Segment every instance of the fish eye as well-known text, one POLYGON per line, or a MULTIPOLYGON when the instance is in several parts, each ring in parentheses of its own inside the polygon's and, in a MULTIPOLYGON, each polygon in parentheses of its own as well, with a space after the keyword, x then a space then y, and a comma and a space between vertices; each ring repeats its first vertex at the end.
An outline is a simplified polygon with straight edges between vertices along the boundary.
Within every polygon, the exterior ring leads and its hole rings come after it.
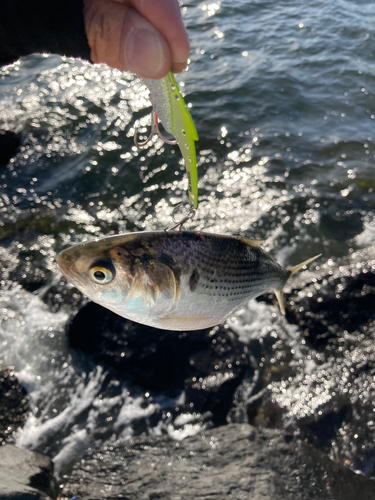
POLYGON ((114 279, 115 275, 115 270, 113 266, 109 263, 103 262, 99 262, 92 266, 89 271, 89 275, 92 281, 98 284, 108 284, 114 279))

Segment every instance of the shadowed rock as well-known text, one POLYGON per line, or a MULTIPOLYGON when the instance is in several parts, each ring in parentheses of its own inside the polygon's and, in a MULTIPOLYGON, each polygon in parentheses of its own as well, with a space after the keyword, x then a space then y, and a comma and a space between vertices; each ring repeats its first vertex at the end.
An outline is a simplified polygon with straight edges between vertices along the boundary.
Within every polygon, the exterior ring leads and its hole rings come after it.
MULTIPOLYGON (((318 269, 310 270, 294 277, 288 284, 285 295, 286 317, 289 322, 297 325, 303 332, 308 343, 317 349, 324 349, 331 340, 341 335, 343 331, 352 332, 362 331, 362 327, 375 319, 375 246, 353 253, 349 258, 339 259, 321 263, 318 269)), ((274 297, 270 295, 264 295, 258 298, 259 301, 274 302, 274 297)))
POLYGON ((212 422, 217 425, 226 423, 226 416, 231 408, 235 391, 245 374, 251 378, 252 372, 246 347, 233 333, 226 329, 217 327, 212 329, 190 332, 178 332, 155 329, 126 320, 93 303, 89 303, 81 309, 68 326, 67 331, 71 346, 93 355, 98 362, 111 366, 121 373, 121 377, 130 379, 134 383, 148 391, 169 393, 185 391, 185 405, 180 407, 182 412, 186 408, 199 413, 212 412, 212 422))
POLYGON ((26 395, 26 391, 21 387, 13 373, 9 370, 0 366, 0 445, 9 442, 13 442, 13 434, 16 429, 24 424, 28 410, 28 401, 26 395))
POLYGON ((258 425, 282 428, 309 441, 340 462, 345 463, 371 477, 375 475, 375 428, 373 419, 375 390, 374 386, 375 362, 375 246, 355 252, 346 258, 324 261, 318 269, 306 271, 291 282, 285 296, 287 307, 287 320, 299 327, 299 338, 294 349, 302 351, 303 364, 297 361, 280 327, 276 325, 272 335, 253 349, 258 351, 257 358, 263 357, 265 361, 261 373, 262 384, 259 390, 259 398, 248 405, 248 417, 250 422, 258 425))

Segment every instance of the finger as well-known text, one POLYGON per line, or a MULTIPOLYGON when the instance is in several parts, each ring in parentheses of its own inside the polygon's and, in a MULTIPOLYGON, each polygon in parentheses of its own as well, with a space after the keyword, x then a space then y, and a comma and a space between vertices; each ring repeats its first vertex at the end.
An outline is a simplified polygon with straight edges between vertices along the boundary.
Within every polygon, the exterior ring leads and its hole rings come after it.
POLYGON ((154 26, 129 6, 116 1, 104 0, 85 0, 84 9, 86 33, 91 51, 91 60, 96 63, 105 63, 122 71, 130 71, 146 78, 163 78, 172 67, 171 52, 167 42, 154 26))
POLYGON ((182 20, 180 7, 177 0, 130 0, 136 10, 146 19, 163 35, 169 46, 171 53, 173 71, 178 72, 182 71, 186 66, 190 51, 190 47, 187 33, 182 20))
POLYGON ((164 77, 171 68, 172 64, 170 48, 162 34, 151 24, 134 9, 128 8, 123 24, 120 44, 121 46, 119 58, 123 65, 124 69, 131 71, 142 77, 155 78, 155 79, 164 77))

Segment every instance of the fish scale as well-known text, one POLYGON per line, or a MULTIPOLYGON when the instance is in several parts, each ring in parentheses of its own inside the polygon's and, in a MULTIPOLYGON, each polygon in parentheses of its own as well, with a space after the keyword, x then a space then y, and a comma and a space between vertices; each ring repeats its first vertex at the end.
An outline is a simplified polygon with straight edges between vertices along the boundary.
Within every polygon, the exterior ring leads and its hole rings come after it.
MULTIPOLYGON (((250 288, 262 283, 265 277, 264 272, 260 269, 261 265, 253 267, 251 277, 249 274, 249 266, 254 264, 254 262, 263 263, 264 251, 257 247, 251 247, 234 238, 221 238, 218 243, 216 236, 212 238, 207 234, 204 239, 192 239, 193 245, 186 245, 189 251, 185 250, 180 256, 178 252, 171 254, 183 267, 185 258, 188 258, 188 272, 196 268, 202 271, 200 283, 195 291, 199 293, 203 286, 213 289, 216 288, 211 283, 218 283, 222 288, 217 290, 217 296, 226 296, 230 294, 223 292, 228 285, 228 290, 235 288, 232 283, 241 283, 242 295, 247 296, 250 288), (235 259, 231 259, 231 255, 235 255, 235 259)), ((270 281, 275 280, 277 284, 280 284, 280 276, 284 274, 286 280, 289 274, 278 265, 275 261, 271 260, 267 272, 267 277, 270 281), (271 272, 276 268, 277 272, 271 272)), ((182 238, 191 238, 190 233, 182 234, 182 238)), ((160 242, 163 249, 164 237, 160 242)), ((179 233, 176 237, 181 241, 181 236, 179 233)), ((166 254, 169 248, 164 248, 166 254)))
POLYGON ((61 252, 56 259, 64 276, 91 299, 124 317, 148 325, 164 329, 193 330, 211 327, 222 322, 249 300, 267 291, 275 291, 283 313, 282 290, 289 277, 316 257, 290 269, 284 269, 260 247, 260 241, 215 234, 183 231, 168 232, 162 231, 132 233, 110 237, 75 246, 61 252))

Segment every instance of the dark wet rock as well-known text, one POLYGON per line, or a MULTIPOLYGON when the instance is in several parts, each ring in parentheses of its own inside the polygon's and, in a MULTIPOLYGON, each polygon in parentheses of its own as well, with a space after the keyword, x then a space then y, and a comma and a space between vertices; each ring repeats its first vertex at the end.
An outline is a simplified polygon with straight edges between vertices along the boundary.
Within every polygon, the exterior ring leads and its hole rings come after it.
POLYGON ((7 165, 12 157, 16 155, 18 149, 21 144, 21 135, 12 131, 0 131, 0 167, 7 165))
POLYGON ((317 349, 325 348, 331 339, 338 337, 344 331, 351 333, 360 332, 366 324, 375 320, 375 246, 353 253, 349 259, 342 259, 336 262, 332 261, 323 264, 319 270, 308 273, 307 281, 301 284, 301 279, 293 281, 290 285, 292 289, 290 293, 286 294, 287 310, 287 318, 289 322, 297 324, 303 331, 307 342, 317 349))
POLYGON ((81 294, 75 287, 68 285, 65 279, 61 277, 60 279, 54 280, 47 285, 44 290, 41 291, 40 296, 41 300, 48 306, 50 311, 55 313, 65 308, 71 313, 71 311, 77 311, 87 303, 88 299, 81 294))
POLYGON ((4 240, 0 257, 0 265, 2 269, 1 276, 3 280, 8 280, 9 282, 18 283, 28 292, 34 292, 39 290, 46 285, 52 274, 50 269, 49 258, 45 252, 35 248, 35 239, 25 237, 22 242, 17 240, 11 241, 4 240))
POLYGON ((34 292, 45 286, 52 273, 45 264, 45 258, 39 250, 22 250, 17 257, 17 265, 13 270, 9 272, 9 279, 20 284, 27 292, 34 292))
POLYGON ((64 488, 66 499, 74 495, 85 500, 114 499, 149 500, 153 499, 174 500, 238 500, 242 499, 263 500, 352 500, 356 498, 371 500, 375 497, 375 482, 336 464, 312 446, 300 440, 288 440, 278 431, 255 428, 246 424, 232 424, 210 430, 177 443, 166 437, 151 438, 147 437, 134 438, 125 443, 116 443, 86 455, 82 461, 76 465, 64 488))
POLYGON ((13 442, 13 434, 17 428, 24 424, 28 411, 28 401, 25 390, 19 384, 14 374, 10 370, 0 366, 0 444, 9 443, 13 442))
POLYGON ((56 274, 53 261, 55 254, 51 252, 48 245, 47 252, 45 247, 41 244, 36 242, 36 236, 34 233, 31 237, 26 235, 21 238, 10 241, 6 239, 2 241, 2 246, 0 256, 1 279, 5 281, 0 283, 0 287, 5 283, 9 284, 18 283, 26 291, 34 294, 38 294, 41 299, 49 308, 50 312, 57 312, 65 307, 69 312, 76 311, 84 304, 88 301, 76 288, 68 284, 60 273, 56 274))
MULTIPOLYGON (((312 265, 313 269, 293 277, 288 283, 285 295, 286 317, 289 322, 297 325, 303 332, 308 343, 317 349, 324 349, 333 338, 340 336, 343 331, 352 332, 360 331, 367 323, 375 320, 375 245, 354 253, 348 258, 329 260, 321 264, 316 268, 312 265)), ((256 299, 262 302, 275 303, 274 294, 265 294, 256 299)))
POLYGON ((293 277, 286 294, 287 320, 298 327, 299 340, 295 343, 284 337, 281 326, 276 324, 270 336, 261 343, 254 339, 255 349, 259 351, 257 359, 263 359, 259 380, 258 396, 245 403, 250 423, 284 429, 291 435, 296 435, 307 440, 334 458, 337 462, 350 464, 352 468, 371 477, 375 477, 375 426, 374 422, 375 402, 375 246, 354 253, 348 258, 327 261, 317 268, 293 277), (300 352, 299 359, 294 356, 296 351, 300 352))
POLYGON ((87 303, 71 321, 66 330, 72 347, 93 355, 97 361, 113 367, 129 380, 148 391, 172 393, 185 392, 185 406, 198 413, 211 412, 213 424, 224 424, 228 413, 232 405, 234 393, 244 376, 251 378, 253 372, 249 362, 247 349, 230 330, 218 327, 202 331, 186 332, 165 331, 138 324, 124 319, 93 303, 87 303))
POLYGON ((53 476, 53 463, 51 459, 38 453, 28 450, 18 448, 8 444, 0 447, 0 500, 41 500, 56 499, 58 494, 58 487, 53 476))

